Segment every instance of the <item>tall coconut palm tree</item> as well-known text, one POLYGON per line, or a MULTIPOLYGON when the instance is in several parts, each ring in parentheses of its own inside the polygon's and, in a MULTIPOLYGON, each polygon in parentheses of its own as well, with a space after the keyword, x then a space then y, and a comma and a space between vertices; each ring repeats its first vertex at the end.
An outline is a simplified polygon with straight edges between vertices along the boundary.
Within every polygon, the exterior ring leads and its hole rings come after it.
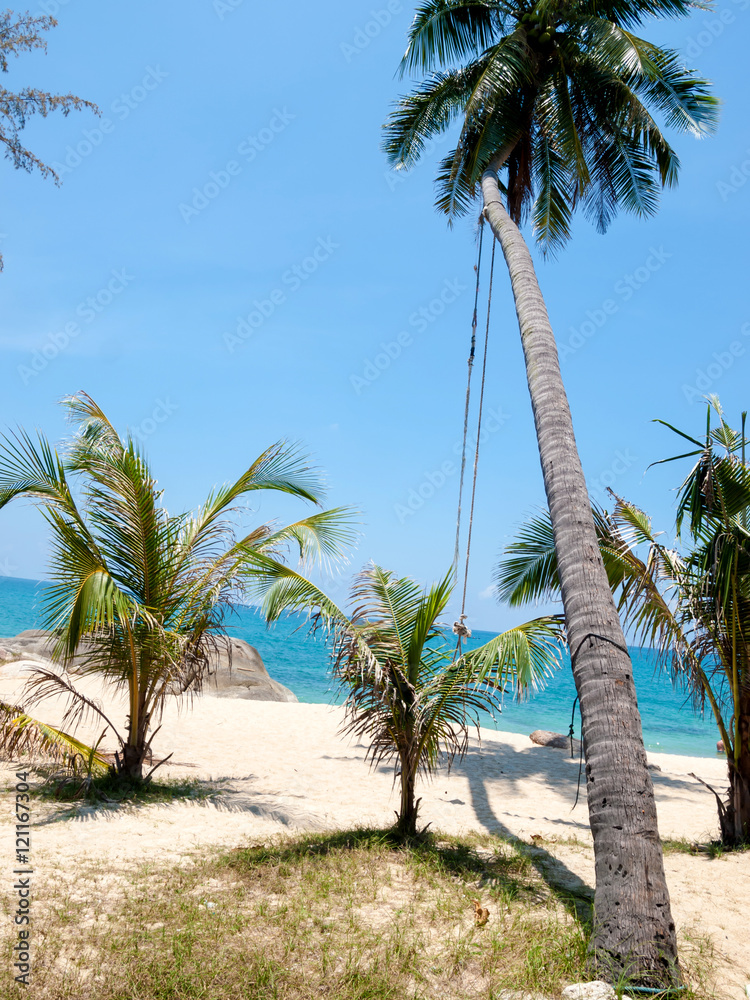
MULTIPOLYGON (((709 420, 704 441, 677 431, 697 448, 678 458, 697 457, 697 462, 683 482, 678 501, 677 532, 684 545, 683 552, 669 547, 653 528, 650 518, 634 505, 617 496, 611 513, 596 508, 594 512, 602 556, 616 602, 636 641, 657 649, 662 665, 670 669, 675 681, 691 694, 695 707, 703 712, 707 703, 715 719, 727 756, 729 787, 726 803, 717 795, 721 839, 728 848, 750 840, 750 530, 750 468, 746 462, 744 429, 738 433, 726 424, 717 399, 711 403, 719 424, 712 428, 709 420)), ((507 550, 497 574, 498 594, 514 606, 559 595, 559 581, 550 516, 546 511, 525 524, 507 550)))
POLYGON ((364 570, 353 583, 350 597, 355 609, 349 615, 316 586, 288 566, 259 554, 255 559, 254 585, 263 597, 263 612, 272 621, 286 610, 314 613, 313 627, 323 627, 331 639, 334 674, 346 694, 346 731, 369 740, 368 756, 372 765, 393 760, 401 792, 395 830, 400 837, 416 836, 419 804, 415 785, 420 772, 432 774, 441 762, 464 754, 468 745, 468 719, 480 710, 498 708, 503 691, 512 691, 519 697, 538 687, 558 661, 562 621, 553 616, 508 630, 479 647, 456 657, 438 620, 448 604, 453 588, 453 571, 427 589, 374 565, 364 570))
MULTIPOLYGON (((263 523, 237 539, 230 515, 244 499, 262 490, 278 491, 318 504, 320 493, 319 478, 294 449, 280 443, 270 447, 234 482, 214 490, 199 510, 171 516, 161 504, 162 493, 133 436, 121 438, 98 405, 82 392, 64 401, 77 430, 60 455, 41 434, 36 443, 23 431, 0 440, 0 508, 17 498, 29 498, 40 507, 52 531, 51 584, 44 592, 43 625, 57 636, 53 657, 65 666, 78 651, 86 657, 78 673, 104 678, 128 693, 127 725, 121 733, 98 704, 80 692, 67 672, 39 669, 33 682, 35 702, 54 694, 67 696, 70 705, 63 721, 75 723, 88 714, 100 717, 117 739, 116 771, 128 779, 141 780, 158 720, 168 697, 198 692, 209 670, 209 657, 224 633, 224 620, 253 571, 253 557, 262 552, 280 559, 291 544, 302 559, 336 557, 353 539, 351 512, 340 508, 320 512, 284 527, 263 523)), ((56 729, 51 738, 60 744, 61 734, 56 729)))
POLYGON ((401 70, 423 75, 414 92, 400 101, 387 124, 385 148, 395 166, 407 168, 419 159, 427 141, 460 121, 457 146, 439 165, 438 206, 451 219, 467 210, 480 191, 484 215, 501 247, 509 270, 518 317, 546 493, 551 514, 574 677, 581 704, 589 812, 596 857, 595 929, 592 938, 593 962, 604 976, 632 975, 646 985, 678 982, 676 943, 630 661, 599 550, 553 334, 529 250, 518 228, 529 213, 541 248, 553 251, 569 238, 572 213, 579 206, 603 232, 619 207, 646 216, 657 208, 659 188, 676 182, 679 162, 653 115, 675 129, 701 135, 715 126, 716 104, 705 83, 683 67, 678 55, 639 38, 633 31, 648 16, 685 16, 693 5, 687 0, 526 0, 427 0, 417 8, 401 70))

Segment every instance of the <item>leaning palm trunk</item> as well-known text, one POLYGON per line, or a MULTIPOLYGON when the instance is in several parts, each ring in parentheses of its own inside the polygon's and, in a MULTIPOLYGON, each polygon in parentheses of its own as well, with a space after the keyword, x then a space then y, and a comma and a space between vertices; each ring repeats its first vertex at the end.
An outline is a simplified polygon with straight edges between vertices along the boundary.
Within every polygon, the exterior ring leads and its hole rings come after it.
POLYGON ((527 246, 501 202, 496 173, 489 169, 482 177, 484 212, 508 264, 519 322, 545 487, 550 511, 574 678, 580 701, 590 823, 594 842, 596 877, 594 932, 591 945, 595 966, 610 979, 625 974, 646 985, 676 984, 678 976, 676 940, 664 870, 652 783, 649 775, 630 658, 600 553, 588 493, 578 453, 552 329, 527 246))
POLYGON ((733 847, 750 842, 750 693, 741 696, 738 717, 738 734, 735 740, 734 753, 728 754, 728 772, 729 784, 728 801, 726 807, 720 809, 720 820, 722 841, 726 846, 733 847))

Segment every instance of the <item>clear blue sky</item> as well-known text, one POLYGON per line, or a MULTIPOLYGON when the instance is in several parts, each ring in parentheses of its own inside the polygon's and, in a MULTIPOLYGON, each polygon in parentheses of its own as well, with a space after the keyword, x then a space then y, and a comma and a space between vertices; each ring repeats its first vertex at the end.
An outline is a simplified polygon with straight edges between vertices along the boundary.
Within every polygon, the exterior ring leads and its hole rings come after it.
MULTIPOLYGON (((89 98, 103 110, 29 122, 25 142, 47 162, 64 165, 62 188, 0 162, 0 244, 6 263, 0 282, 0 346, 3 368, 0 426, 39 427, 55 441, 66 432, 56 399, 82 388, 94 396, 119 426, 140 429, 171 510, 197 505, 212 485, 234 477, 266 446, 281 437, 300 441, 329 476, 331 504, 355 504, 364 510, 365 532, 352 566, 370 559, 426 582, 445 571, 452 557, 475 242, 470 219, 450 230, 433 209, 432 173, 443 146, 406 178, 393 178, 379 149, 380 128, 392 100, 407 87, 394 77, 412 12, 408 3, 334 0, 327 4, 258 4, 250 0, 132 0, 127 4, 49 0, 33 9, 57 14, 47 53, 21 56, 1 82, 11 91, 30 85, 89 98), (420 509, 404 516, 411 490, 430 494, 429 479, 438 486, 420 509)), ((750 140, 747 58, 749 0, 719 0, 714 12, 650 26, 648 36, 677 48, 714 83, 723 104, 720 132, 712 139, 675 138, 683 163, 680 187, 665 194, 659 215, 645 222, 622 216, 602 238, 581 219, 570 247, 555 261, 539 261, 539 275, 564 357, 563 366, 584 467, 591 484, 605 481, 652 512, 658 524, 671 528, 677 467, 644 471, 650 462, 676 452, 677 439, 649 421, 659 416, 697 434, 705 418, 698 397, 706 388, 719 394, 733 423, 749 404, 750 310, 747 291, 750 140)), ((520 617, 498 606, 490 591, 493 564, 515 527, 544 498, 516 323, 506 275, 498 268, 487 390, 490 432, 481 453, 469 610, 473 627, 502 628, 520 617)), ((46 531, 38 511, 16 506, 0 516, 0 572, 39 578, 45 573, 46 531)), ((258 516, 293 516, 296 508, 268 495, 258 516)))

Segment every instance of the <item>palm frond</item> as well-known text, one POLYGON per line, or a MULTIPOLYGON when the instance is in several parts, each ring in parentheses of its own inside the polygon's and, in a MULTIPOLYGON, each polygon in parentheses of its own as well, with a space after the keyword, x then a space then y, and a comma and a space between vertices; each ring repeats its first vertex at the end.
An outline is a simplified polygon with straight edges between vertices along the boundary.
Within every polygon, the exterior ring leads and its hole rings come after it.
POLYGON ((265 450, 235 482, 222 487, 211 494, 203 508, 206 515, 220 513, 242 496, 261 490, 272 490, 287 493, 319 505, 324 493, 323 481, 319 473, 308 464, 308 459, 297 447, 281 440, 265 450))
POLYGON ((77 426, 76 434, 68 448, 68 460, 72 468, 78 471, 86 468, 92 457, 119 455, 123 450, 123 442, 101 408, 86 392, 80 392, 63 398, 62 403, 67 410, 69 421, 77 426))
POLYGON ((481 646, 464 654, 464 660, 473 670, 473 680, 478 684, 491 684, 501 689, 511 686, 519 700, 538 690, 559 664, 564 640, 564 620, 562 615, 541 617, 517 626, 502 633, 481 646))
POLYGON ((68 701, 62 720, 64 726, 70 722, 75 727, 87 718, 96 717, 104 722, 121 744, 125 742, 98 702, 77 689, 69 677, 44 667, 36 667, 33 671, 26 685, 27 699, 30 705, 38 704, 48 698, 62 696, 68 701))
POLYGON ((275 622, 285 613, 300 613, 314 617, 313 627, 321 627, 330 636, 334 649, 334 658, 338 661, 357 658, 377 674, 381 666, 366 640, 350 617, 320 588, 291 567, 274 559, 262 552, 253 555, 253 567, 250 577, 252 595, 262 598, 261 611, 268 622, 275 622))
POLYGON ((548 600, 556 594, 559 588, 556 557, 551 519, 548 511, 543 511, 530 519, 519 528, 515 538, 506 548, 504 555, 495 572, 494 579, 498 600, 514 607, 533 601, 548 600))
POLYGON ((553 251, 567 241, 570 235, 571 215, 571 186, 569 173, 564 158, 554 147, 545 135, 540 135, 534 154, 534 173, 538 193, 533 208, 532 218, 534 231, 543 251, 547 253, 553 251))
POLYGON ((497 4, 482 0, 428 0, 417 7, 408 36, 408 46, 399 68, 400 76, 412 71, 429 72, 436 66, 477 57, 493 41, 498 23, 497 4))
POLYGON ((23 429, 13 434, 0 436, 0 509, 19 495, 51 503, 70 513, 74 507, 62 460, 40 434, 36 444, 23 429))
POLYGON ((580 7, 581 13, 599 16, 627 28, 633 28, 654 17, 667 17, 674 18, 690 16, 696 9, 712 10, 710 3, 699 0, 585 0, 580 7))
POLYGON ((454 573, 452 568, 444 577, 426 590, 421 597, 417 611, 409 625, 411 635, 407 650, 407 663, 413 676, 424 656, 424 651, 430 641, 439 634, 438 620, 446 608, 454 587, 454 573))
POLYGON ((634 86, 664 117, 668 126, 678 131, 687 131, 699 138, 714 133, 718 126, 719 114, 719 102, 710 92, 710 83, 696 76, 695 72, 685 68, 678 53, 650 45, 651 72, 646 72, 634 86))
MULTIPOLYGON (((282 547, 292 542, 296 546, 300 560, 307 563, 314 561, 319 563, 344 557, 356 544, 360 533, 358 527, 360 512, 354 508, 341 507, 315 513, 309 517, 272 531, 255 546, 260 552, 277 552, 282 547)), ((238 545, 245 546, 246 542, 242 540, 238 545)))
POLYGON ((69 765, 78 758, 95 772, 103 775, 109 768, 109 763, 106 757, 94 747, 87 746, 72 735, 28 715, 21 707, 0 701, 0 751, 6 758, 13 759, 24 755, 31 756, 41 756, 69 765))
POLYGON ((137 606, 130 596, 122 591, 107 570, 95 565, 92 570, 76 581, 77 585, 75 591, 68 585, 50 587, 45 595, 45 616, 44 625, 59 636, 54 652, 54 657, 64 663, 73 657, 81 642, 88 636, 111 635, 121 622, 136 618, 139 614, 149 622, 150 616, 137 606))
POLYGON ((428 144, 444 132, 463 111, 481 75, 484 63, 480 61, 460 70, 435 73, 418 85, 412 93, 401 98, 397 103, 384 127, 383 148, 387 155, 390 163, 399 169, 408 169, 416 163, 423 154, 428 144))

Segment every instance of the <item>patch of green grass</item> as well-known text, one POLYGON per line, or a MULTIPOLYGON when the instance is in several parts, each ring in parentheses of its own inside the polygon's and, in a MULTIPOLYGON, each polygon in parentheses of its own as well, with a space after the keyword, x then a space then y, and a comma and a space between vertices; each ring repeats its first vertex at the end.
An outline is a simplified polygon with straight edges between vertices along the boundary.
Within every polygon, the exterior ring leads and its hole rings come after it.
POLYGON ((719 839, 706 842, 696 842, 684 839, 668 839, 662 840, 663 854, 683 853, 695 855, 705 855, 711 858, 720 858, 726 853, 739 853, 750 851, 750 843, 743 844, 732 848, 725 847, 719 839))
POLYGON ((665 855, 677 853, 695 854, 700 853, 699 849, 700 845, 693 841, 690 841, 685 838, 662 838, 662 850, 665 855))
MULTIPOLYGON (((156 859, 129 872, 115 862, 82 863, 76 870, 39 883, 35 905, 36 952, 33 983, 24 994, 33 1000, 69 1000, 83 996, 95 1000, 226 1000, 237 998, 293 1000, 495 1000, 503 988, 541 992, 556 998, 564 985, 586 978, 588 928, 562 905, 519 843, 488 836, 454 837, 436 834, 405 843, 394 840, 389 831, 364 829, 339 833, 278 838, 233 849, 196 854, 190 866, 167 866, 156 859), (475 924, 473 899, 491 911, 484 927, 475 924)), ((0 983, 0 997, 11 997, 12 986, 0 983)))

